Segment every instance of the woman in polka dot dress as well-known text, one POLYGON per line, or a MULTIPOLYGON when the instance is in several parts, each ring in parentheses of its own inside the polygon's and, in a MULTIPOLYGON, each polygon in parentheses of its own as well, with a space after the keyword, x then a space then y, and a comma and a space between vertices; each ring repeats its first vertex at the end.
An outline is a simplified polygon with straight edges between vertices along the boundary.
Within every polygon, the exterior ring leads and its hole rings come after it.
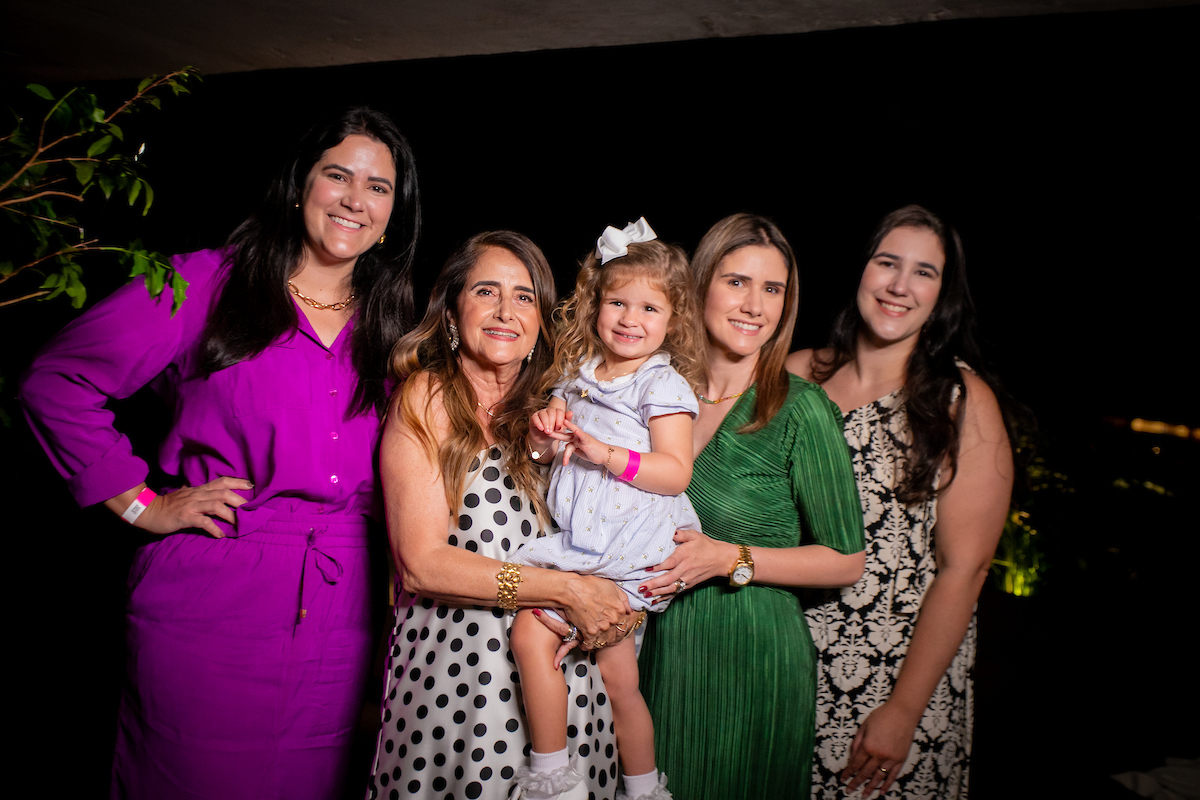
MULTIPOLYGON (((675 530, 700 525, 684 493, 692 474, 692 421, 699 410, 693 387, 671 362, 695 378, 698 364, 686 355, 703 352, 686 256, 680 248, 660 243, 643 218, 621 231, 609 226, 581 267, 574 296, 563 308, 553 375, 562 376, 547 407, 534 414, 529 431, 531 454, 536 461, 557 461, 549 487, 550 509, 563 532, 526 543, 511 562, 596 575, 614 580, 629 594, 631 607, 640 612, 665 608, 665 601, 653 606, 644 584, 659 563, 673 552, 675 530)), ((534 617, 540 610, 519 613, 513 627, 513 649, 523 684, 533 749, 529 766, 517 771, 523 796, 533 800, 586 798, 580 771, 569 759, 567 713, 569 697, 557 660, 576 643, 576 629, 561 638, 534 617)), ((635 643, 629 638, 597 656, 612 702, 626 797, 659 800, 671 798, 655 767, 653 721, 639 690, 635 643)))
MULTIPOLYGON (((424 322, 396 346, 391 365, 401 385, 387 417, 380 458, 390 540, 400 583, 385 680, 381 728, 367 797, 501 800, 514 789, 515 765, 529 750, 518 675, 508 648, 509 617, 498 606, 560 607, 567 619, 602 644, 613 641, 635 621, 625 596, 610 580, 545 569, 525 568, 516 581, 505 580, 505 557, 538 534, 543 509, 537 472, 524 449, 529 420, 540 401, 541 378, 551 361, 551 345, 545 338, 555 300, 553 277, 541 251, 523 235, 503 231, 476 235, 451 257, 436 282, 424 322)), ((566 660, 572 713, 569 728, 572 745, 580 754, 591 798, 612 798, 617 773, 611 717, 599 671, 586 653, 566 660)))

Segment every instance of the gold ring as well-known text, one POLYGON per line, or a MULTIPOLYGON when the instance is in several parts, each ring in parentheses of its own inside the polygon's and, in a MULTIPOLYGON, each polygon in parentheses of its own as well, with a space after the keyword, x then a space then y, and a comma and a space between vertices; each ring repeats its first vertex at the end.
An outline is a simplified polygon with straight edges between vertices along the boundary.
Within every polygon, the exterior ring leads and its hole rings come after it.
POLYGON ((887 768, 881 766, 877 768, 879 769, 879 771, 884 774, 887 774, 888 770, 887 768))

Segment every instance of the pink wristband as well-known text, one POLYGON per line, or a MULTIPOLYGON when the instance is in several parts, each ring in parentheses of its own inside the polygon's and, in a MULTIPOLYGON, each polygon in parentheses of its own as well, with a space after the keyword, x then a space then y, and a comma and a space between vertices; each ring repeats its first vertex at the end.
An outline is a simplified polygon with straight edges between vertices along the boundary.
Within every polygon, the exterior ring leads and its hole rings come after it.
POLYGON ((638 452, 630 449, 628 462, 625 471, 617 479, 627 482, 632 482, 636 477, 640 468, 641 454, 638 452))
POLYGON ((148 487, 143 489, 131 504, 121 515, 126 522, 132 525, 158 495, 148 487))

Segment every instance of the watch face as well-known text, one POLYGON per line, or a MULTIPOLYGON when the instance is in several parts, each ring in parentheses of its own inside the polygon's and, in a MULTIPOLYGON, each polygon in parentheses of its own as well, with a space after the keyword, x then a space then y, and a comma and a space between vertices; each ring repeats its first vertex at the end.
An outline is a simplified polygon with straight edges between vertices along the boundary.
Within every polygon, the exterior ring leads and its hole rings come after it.
POLYGON ((748 584, 751 580, 753 576, 753 569, 748 565, 743 565, 738 566, 733 572, 731 576, 731 581, 735 584, 741 586, 748 584))

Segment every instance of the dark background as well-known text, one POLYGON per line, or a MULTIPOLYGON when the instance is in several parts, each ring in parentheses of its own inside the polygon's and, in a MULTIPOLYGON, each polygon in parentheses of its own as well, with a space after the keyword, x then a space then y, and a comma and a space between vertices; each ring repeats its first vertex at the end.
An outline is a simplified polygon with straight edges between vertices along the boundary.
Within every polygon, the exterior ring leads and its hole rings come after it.
MULTIPOLYGON (((692 249, 713 221, 747 209, 775 218, 797 251, 803 278, 796 346, 820 344, 830 321, 857 283, 864 241, 880 215, 914 201, 943 213, 959 228, 990 354, 1011 393, 1033 410, 1040 424, 1039 454, 1060 479, 1023 498, 1041 538, 1042 579, 1033 598, 1007 596, 989 584, 982 599, 973 797, 1122 796, 1106 775, 1200 754, 1196 696, 1182 650, 1196 631, 1196 603, 1187 585, 1197 563, 1196 524, 1183 503, 1194 496, 1200 440, 1132 433, 1126 422, 1135 416, 1200 427, 1194 398, 1200 166, 1196 143, 1197 8, 950 22, 794 35, 210 76, 190 95, 125 127, 148 142, 144 159, 158 200, 146 220, 104 209, 93 231, 112 239, 136 236, 166 253, 216 246, 250 212, 284 153, 309 121, 331 108, 365 101, 394 115, 417 154, 426 225, 418 256, 418 303, 454 244, 481 230, 509 227, 527 234, 545 248, 563 293, 571 288, 575 265, 604 227, 646 216, 661 237, 692 249)), ((136 540, 104 509, 78 510, 16 413, 12 428, 1 433, 11 581, 10 695, 20 744, 13 762, 52 792, 99 797, 106 792, 121 661, 124 578, 136 540)), ((62 301, 0 309, 2 403, 12 413, 13 384, 35 349, 76 313, 62 301)), ((122 422, 149 456, 165 416, 155 397, 139 396, 119 406, 122 422)), ((97 266, 88 276, 91 301, 103 297, 122 278, 97 266)), ((113 104, 134 89, 123 82, 89 87, 113 104)), ((22 87, 0 81, 6 103, 25 103, 22 87)))

